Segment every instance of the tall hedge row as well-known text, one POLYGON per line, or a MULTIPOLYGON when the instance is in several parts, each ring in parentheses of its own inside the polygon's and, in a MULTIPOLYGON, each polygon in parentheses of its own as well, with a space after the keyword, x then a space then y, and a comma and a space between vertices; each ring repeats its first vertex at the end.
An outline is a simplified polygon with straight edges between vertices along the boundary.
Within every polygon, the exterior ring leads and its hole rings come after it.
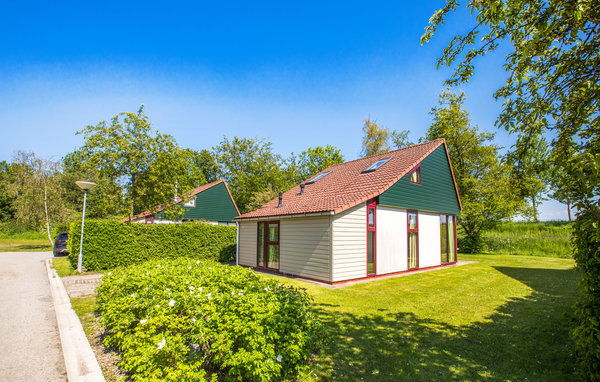
MULTIPOLYGON (((171 224, 153 224, 123 223, 118 221, 98 220, 86 220, 85 227, 83 249, 83 266, 88 270, 98 270, 109 269, 119 266, 125 266, 148 260, 186 257, 197 259, 210 259, 223 262, 235 261, 236 227, 214 225, 199 223, 171 224)), ((75 222, 70 225, 68 246, 70 252, 69 259, 72 265, 76 268, 81 234, 81 222, 75 222)))
POLYGON ((588 211, 579 214, 574 226, 575 231, 573 241, 577 266, 581 273, 581 280, 579 286, 580 291, 575 311, 577 322, 572 334, 576 344, 575 348, 584 378, 591 381, 600 381, 600 222, 598 218, 600 211, 588 211))

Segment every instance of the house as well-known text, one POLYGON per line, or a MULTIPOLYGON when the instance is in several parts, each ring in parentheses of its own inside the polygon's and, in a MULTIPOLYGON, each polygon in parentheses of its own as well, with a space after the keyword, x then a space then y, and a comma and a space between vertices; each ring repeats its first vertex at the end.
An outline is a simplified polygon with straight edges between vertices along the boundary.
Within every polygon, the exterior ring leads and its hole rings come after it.
MULTIPOLYGON (((219 180, 214 182, 197 187, 187 194, 186 201, 181 199, 177 199, 170 205, 179 204, 185 209, 182 221, 194 221, 201 220, 211 224, 228 225, 235 225, 234 218, 239 215, 239 211, 225 181, 219 180)), ((147 211, 134 216, 132 221, 139 223, 161 223, 166 224, 179 222, 172 221, 165 219, 164 207, 160 207, 154 212, 147 211)), ((127 221, 127 218, 121 221, 127 221)))
POLYGON ((452 264, 457 262, 456 217, 462 209, 445 140, 440 139, 332 166, 286 192, 257 210, 235 217, 238 224, 238 237, 237 258, 238 264, 271 272, 300 277, 332 284, 452 264))

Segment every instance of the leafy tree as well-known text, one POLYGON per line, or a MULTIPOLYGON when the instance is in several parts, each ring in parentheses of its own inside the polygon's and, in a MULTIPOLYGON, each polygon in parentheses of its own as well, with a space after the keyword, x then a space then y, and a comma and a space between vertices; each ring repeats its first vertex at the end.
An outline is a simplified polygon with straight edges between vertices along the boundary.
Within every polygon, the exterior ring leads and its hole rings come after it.
POLYGON ((192 178, 192 183, 199 185, 213 182, 218 180, 219 167, 216 162, 215 156, 208 150, 204 149, 199 151, 195 151, 190 149, 183 149, 182 153, 191 178, 192 178))
POLYGON ((513 151, 507 155, 507 161, 512 167, 512 178, 515 189, 519 191, 519 195, 525 199, 531 201, 531 208, 524 208, 524 215, 528 216, 534 221, 538 221, 538 206, 539 202, 545 200, 544 195, 548 188, 548 177, 550 176, 548 158, 549 160, 548 145, 543 136, 532 136, 526 145, 521 138, 518 139, 513 151), (521 146, 527 146, 522 149, 521 146))
POLYGON ((304 180, 335 164, 343 163, 344 158, 340 151, 340 149, 330 145, 323 147, 321 146, 311 147, 301 153, 298 157, 298 170, 301 180, 304 180))
POLYGON ((273 152, 272 143, 260 138, 244 138, 234 137, 231 141, 225 136, 220 144, 213 149, 219 168, 219 176, 224 178, 227 182, 238 207, 241 213, 250 212, 253 195, 271 189, 278 193, 284 191, 292 185, 288 176, 284 176, 282 158, 273 152))
POLYGON ((369 118, 364 121, 363 130, 364 135, 362 142, 362 149, 361 156, 366 157, 380 153, 385 152, 390 150, 389 140, 391 133, 389 129, 380 126, 369 118))
POLYGON ((426 140, 445 138, 463 208, 462 212, 458 217, 458 223, 464 230, 467 237, 461 248, 466 251, 475 252, 481 249, 482 245, 481 237, 483 232, 496 226, 501 220, 509 218, 517 213, 522 203, 511 191, 510 166, 501 163, 498 147, 489 143, 494 139, 494 134, 479 132, 477 126, 470 125, 469 112, 463 109, 464 94, 459 95, 448 92, 442 92, 439 101, 439 106, 432 109, 433 121, 426 134, 426 140))
MULTIPOLYGON (((467 5, 475 19, 473 28, 464 34, 454 37, 438 61, 438 65, 452 66, 458 60, 454 74, 446 82, 451 85, 468 81, 474 72, 474 60, 502 46, 508 51, 504 66, 507 73, 506 83, 493 94, 495 98, 503 101, 503 108, 497 120, 498 126, 519 134, 526 143, 529 137, 550 133, 553 165, 555 174, 563 174, 567 179, 553 180, 553 184, 559 187, 558 194, 569 198, 579 212, 574 233, 575 258, 582 271, 579 302, 576 311, 579 322, 573 332, 576 348, 585 379, 600 380, 600 322, 597 318, 600 306, 600 211, 600 105, 600 2, 593 0, 547 1, 543 0, 483 1, 472 0, 467 5)), ((450 12, 458 8, 457 0, 447 0, 446 5, 430 18, 430 23, 421 39, 422 43, 429 41, 450 12)))
POLYGON ((408 137, 410 130, 402 130, 398 131, 389 129, 378 125, 376 122, 372 121, 369 118, 364 121, 363 130, 364 136, 363 136, 361 156, 365 157, 388 151, 393 148, 401 148, 413 145, 413 144, 408 137))
POLYGON ((63 172, 61 180, 62 197, 67 207, 81 215, 83 204, 83 192, 74 182, 78 180, 87 179, 97 182, 97 186, 88 192, 86 211, 86 216, 90 218, 104 218, 124 215, 127 211, 122 187, 116 180, 109 177, 101 175, 96 169, 89 165, 86 165, 89 160, 89 152, 80 149, 66 155, 63 159, 62 164, 63 172))
POLYGON ((15 212, 13 203, 14 203, 15 196, 10 194, 8 189, 11 182, 12 177, 11 172, 11 167, 5 160, 0 163, 0 222, 4 222, 10 220, 14 217, 15 212))
POLYGON ((193 178, 189 174, 179 148, 173 137, 153 130, 141 105, 137 113, 124 112, 114 116, 109 124, 105 121, 87 127, 78 133, 84 135, 85 143, 82 149, 90 154, 85 164, 87 169, 95 169, 102 176, 112 179, 120 179, 125 190, 125 199, 127 203, 129 219, 137 212, 156 209, 160 205, 167 204, 192 186, 193 178))
POLYGON ((392 131, 391 135, 391 139, 394 147, 398 148, 402 148, 413 145, 414 143, 410 141, 409 137, 408 136, 410 132, 409 130, 403 130, 399 131, 392 131))
POLYGON ((17 222, 27 229, 46 229, 49 241, 52 245, 51 231, 50 226, 56 224, 66 224, 69 219, 69 211, 65 209, 61 196, 60 187, 60 163, 36 157, 34 153, 28 153, 19 151, 15 155, 12 165, 13 181, 8 187, 11 194, 17 195, 13 203, 15 211, 14 215, 17 222))

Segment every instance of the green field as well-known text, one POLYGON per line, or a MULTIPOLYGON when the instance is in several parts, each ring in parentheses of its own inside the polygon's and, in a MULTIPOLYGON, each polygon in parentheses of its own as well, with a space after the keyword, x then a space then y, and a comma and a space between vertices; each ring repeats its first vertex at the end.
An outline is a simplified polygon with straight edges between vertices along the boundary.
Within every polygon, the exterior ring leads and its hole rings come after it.
POLYGON ((550 257, 572 258, 570 239, 572 228, 572 224, 567 222, 550 221, 533 223, 525 222, 511 222, 503 223, 493 230, 484 233, 483 238, 487 253, 496 254, 503 254, 550 257))
POLYGON ((49 242, 47 234, 43 232, 32 231, 20 232, 15 232, 9 227, 5 225, 0 225, 0 252, 13 252, 36 251, 52 251, 52 246, 49 242))

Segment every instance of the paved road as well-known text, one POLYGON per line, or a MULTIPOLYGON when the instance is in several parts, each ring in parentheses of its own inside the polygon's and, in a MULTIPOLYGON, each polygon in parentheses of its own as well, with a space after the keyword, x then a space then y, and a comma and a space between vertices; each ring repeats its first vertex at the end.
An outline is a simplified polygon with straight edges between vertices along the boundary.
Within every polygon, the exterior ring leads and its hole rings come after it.
POLYGON ((67 377, 53 303, 44 260, 51 257, 51 252, 0 252, 0 381, 20 382, 51 381, 66 381, 67 377))

